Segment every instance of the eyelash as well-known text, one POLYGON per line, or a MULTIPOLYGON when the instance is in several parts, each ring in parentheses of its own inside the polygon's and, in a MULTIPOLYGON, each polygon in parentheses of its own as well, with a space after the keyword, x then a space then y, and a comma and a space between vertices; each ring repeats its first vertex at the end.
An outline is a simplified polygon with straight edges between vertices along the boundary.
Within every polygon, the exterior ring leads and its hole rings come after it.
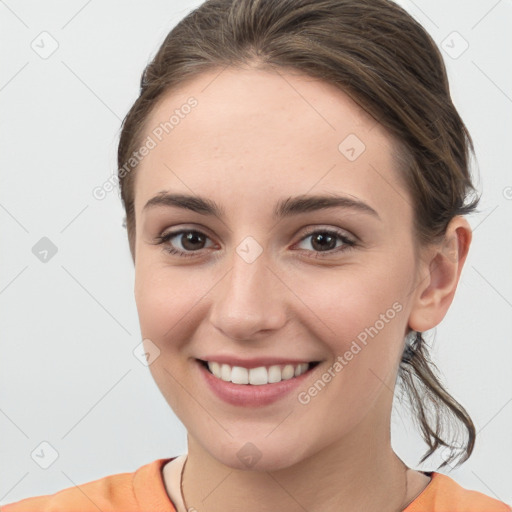
MULTIPOLYGON (((342 241, 344 245, 340 247, 326 251, 312 251, 317 254, 312 258, 321 258, 333 255, 335 253, 347 251, 352 249, 357 245, 355 241, 350 239, 342 233, 336 230, 328 229, 318 229, 305 234, 299 243, 311 236, 317 234, 325 234, 336 237, 342 241)), ((163 244, 178 235, 186 233, 195 233, 209 238, 206 234, 194 229, 183 229, 180 230, 161 235, 155 238, 155 245, 163 244)), ((167 245, 162 248, 165 252, 182 257, 194 257, 200 251, 195 251, 187 252, 179 250, 167 245)))

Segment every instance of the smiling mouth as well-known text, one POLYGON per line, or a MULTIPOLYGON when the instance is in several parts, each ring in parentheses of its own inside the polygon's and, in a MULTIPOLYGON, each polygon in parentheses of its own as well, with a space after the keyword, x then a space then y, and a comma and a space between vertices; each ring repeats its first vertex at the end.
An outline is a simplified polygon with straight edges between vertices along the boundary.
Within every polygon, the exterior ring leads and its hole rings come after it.
POLYGON ((197 359, 206 369, 210 373, 219 379, 230 383, 245 385, 262 385, 278 383, 284 380, 289 380, 300 376, 316 367, 321 362, 317 361, 306 363, 262 366, 250 369, 239 366, 234 366, 227 364, 197 359))

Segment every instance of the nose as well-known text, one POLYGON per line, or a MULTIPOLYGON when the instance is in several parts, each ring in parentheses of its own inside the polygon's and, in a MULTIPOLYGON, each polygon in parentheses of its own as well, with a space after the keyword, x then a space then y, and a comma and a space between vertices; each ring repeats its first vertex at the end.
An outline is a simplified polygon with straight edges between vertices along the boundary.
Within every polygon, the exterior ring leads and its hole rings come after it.
POLYGON ((210 320, 216 328, 229 338, 241 341, 256 339, 261 330, 268 336, 268 331, 280 329, 286 322, 286 300, 290 293, 288 289, 273 269, 269 267, 268 260, 261 255, 254 261, 249 263, 235 253, 232 267, 218 285, 210 312, 210 320))

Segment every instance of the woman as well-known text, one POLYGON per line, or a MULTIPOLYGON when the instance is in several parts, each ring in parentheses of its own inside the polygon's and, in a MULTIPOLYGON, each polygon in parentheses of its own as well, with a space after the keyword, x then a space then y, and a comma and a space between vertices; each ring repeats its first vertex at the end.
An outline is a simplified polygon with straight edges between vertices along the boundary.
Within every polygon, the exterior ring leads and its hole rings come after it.
POLYGON ((476 430, 466 410, 447 393, 434 372, 422 334, 440 323, 452 302, 473 235, 464 215, 474 211, 478 203, 468 170, 472 141, 450 98, 446 73, 439 51, 427 33, 402 9, 387 0, 210 0, 175 26, 143 74, 140 95, 124 120, 118 151, 119 177, 135 274, 135 295, 147 361, 158 387, 188 431, 188 454, 155 461, 132 473, 113 475, 48 496, 30 498, 1 508, 5 512, 27 510, 306 511, 511 511, 510 505, 463 487, 437 471, 423 472, 407 467, 390 447, 390 418, 396 380, 400 378, 429 448, 421 463, 439 449, 454 448, 445 463, 465 462, 473 450, 476 430), (464 427, 467 437, 462 445, 445 434, 444 419, 464 427))

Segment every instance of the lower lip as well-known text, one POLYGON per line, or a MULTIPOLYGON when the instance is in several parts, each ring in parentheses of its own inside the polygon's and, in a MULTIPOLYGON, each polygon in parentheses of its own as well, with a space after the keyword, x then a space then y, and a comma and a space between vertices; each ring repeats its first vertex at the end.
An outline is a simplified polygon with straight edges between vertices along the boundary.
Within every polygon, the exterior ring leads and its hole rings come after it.
POLYGON ((255 407, 268 405, 275 402, 289 394, 298 388, 318 365, 297 377, 275 383, 260 385, 250 385, 236 384, 224 381, 216 377, 206 369, 204 365, 196 360, 200 372, 208 385, 215 395, 227 403, 238 406, 255 407))

